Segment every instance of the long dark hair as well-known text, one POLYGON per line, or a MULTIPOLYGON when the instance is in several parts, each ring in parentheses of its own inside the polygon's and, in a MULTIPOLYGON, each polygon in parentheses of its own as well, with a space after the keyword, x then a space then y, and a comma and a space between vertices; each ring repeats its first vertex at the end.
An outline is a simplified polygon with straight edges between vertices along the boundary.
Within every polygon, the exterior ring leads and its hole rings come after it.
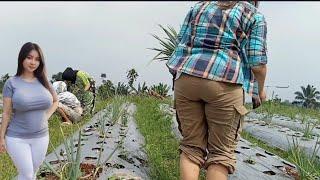
POLYGON ((47 78, 46 70, 43 53, 40 47, 36 43, 28 42, 22 46, 22 47, 19 53, 18 60, 18 65, 17 69, 16 76, 18 76, 22 75, 23 71, 24 71, 23 62, 32 50, 33 50, 37 51, 39 55, 40 61, 39 67, 34 71, 34 76, 39 80, 41 84, 51 92, 50 85, 49 87, 49 82, 47 78))

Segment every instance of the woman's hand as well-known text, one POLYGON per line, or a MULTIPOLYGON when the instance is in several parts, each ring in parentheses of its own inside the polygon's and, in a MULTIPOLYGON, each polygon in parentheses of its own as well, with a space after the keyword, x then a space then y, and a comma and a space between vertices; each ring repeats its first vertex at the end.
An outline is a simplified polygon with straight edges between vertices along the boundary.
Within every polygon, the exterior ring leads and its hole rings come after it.
POLYGON ((266 101, 266 97, 267 99, 265 89, 263 89, 263 90, 259 92, 259 97, 254 97, 252 98, 253 108, 254 109, 259 108, 257 107, 261 106, 262 102, 266 101))
POLYGON ((4 138, 0 138, 0 154, 3 153, 7 152, 6 151, 6 147, 5 140, 4 138))

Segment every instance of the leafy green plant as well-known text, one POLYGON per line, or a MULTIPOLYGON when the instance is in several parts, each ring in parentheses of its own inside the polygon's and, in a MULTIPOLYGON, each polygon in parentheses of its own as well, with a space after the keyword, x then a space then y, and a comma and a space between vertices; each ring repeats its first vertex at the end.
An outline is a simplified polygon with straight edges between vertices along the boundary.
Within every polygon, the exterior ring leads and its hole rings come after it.
POLYGON ((289 110, 288 115, 291 120, 294 120, 296 118, 296 114, 295 111, 290 111, 289 110))
POLYGON ((152 60, 167 61, 171 56, 178 44, 177 37, 178 35, 176 31, 173 27, 169 26, 166 27, 168 28, 165 28, 161 25, 159 25, 162 30, 164 31, 167 36, 163 39, 158 36, 154 34, 152 34, 153 37, 158 40, 160 45, 161 45, 161 48, 147 48, 149 49, 158 52, 158 54, 156 54, 152 60))
POLYGON ((137 90, 138 95, 144 95, 148 94, 148 88, 145 82, 143 82, 142 86, 139 82, 137 90))
POLYGON ((115 94, 118 95, 129 95, 129 91, 130 93, 129 89, 130 87, 124 83, 122 82, 118 82, 117 86, 115 88, 115 94))
MULTIPOLYGON (((110 119, 112 123, 108 128, 107 130, 108 132, 110 128, 114 126, 114 124, 118 122, 121 118, 123 124, 124 121, 126 126, 127 120, 127 118, 126 107, 121 107, 125 101, 125 98, 121 97, 123 96, 119 96, 115 98, 111 105, 114 104, 109 110, 111 109, 111 116, 109 116, 110 119), (113 110, 114 108, 114 112, 113 110)), ((102 164, 106 164, 111 158, 118 148, 119 149, 123 144, 123 143, 126 133, 127 135, 128 130, 127 130, 120 140, 119 144, 117 145, 111 153, 102 164)), ((103 151, 100 151, 100 152, 97 165, 98 168, 97 169, 100 167, 102 168, 100 162, 101 158, 101 152, 103 151)), ((101 145, 104 144, 104 140, 105 142, 106 135, 104 135, 101 145)), ((97 171, 97 170, 96 170, 95 175, 97 171)))
POLYGON ((98 125, 97 130, 98 128, 99 134, 100 136, 104 136, 105 134, 105 126, 107 119, 106 120, 105 116, 103 116, 100 114, 99 113, 97 120, 98 125))
MULTIPOLYGON (((317 142, 314 147, 313 154, 309 157, 304 150, 299 147, 299 143, 297 139, 298 138, 292 137, 292 146, 290 142, 289 144, 290 148, 289 147, 288 154, 288 159, 296 165, 298 169, 300 175, 300 179, 304 179, 313 180, 320 177, 320 162, 316 155, 318 153, 320 145, 317 142)), ((319 142, 319 136, 316 141, 319 142)))
MULTIPOLYGON (((122 136, 119 143, 110 154, 103 163, 104 164, 105 164, 109 161, 116 151, 117 150, 122 146, 125 136, 122 136)), ((128 130, 127 130, 125 134, 127 134, 128 130)))
POLYGON ((101 169, 102 169, 101 160, 103 150, 103 146, 105 142, 107 136, 106 134, 113 125, 108 126, 107 130, 104 129, 106 129, 105 127, 107 126, 105 126, 107 119, 106 121, 106 117, 104 114, 104 117, 103 115, 99 121, 100 136, 98 137, 102 139, 100 146, 100 149, 98 155, 98 159, 96 165, 97 168, 96 169, 94 173, 94 177, 100 168, 101 169))
POLYGON ((303 125, 304 124, 308 121, 309 117, 306 115, 302 113, 303 114, 300 114, 299 119, 303 125))
POLYGON ((151 87, 150 89, 154 91, 160 95, 164 97, 166 97, 168 93, 169 89, 170 91, 170 86, 166 85, 168 84, 158 83, 160 84, 156 85, 151 86, 151 87))
MULTIPOLYGON (((81 142, 81 132, 79 127, 79 131, 78 134, 77 149, 75 153, 73 149, 74 147, 74 139, 72 138, 71 137, 68 141, 65 137, 62 128, 60 127, 61 132, 64 139, 64 145, 66 153, 66 159, 63 160, 65 161, 61 161, 61 169, 57 170, 49 163, 48 164, 45 160, 44 162, 48 169, 58 177, 61 179, 65 179, 76 180, 82 176, 82 172, 81 172, 80 168, 81 142)), ((59 159, 59 157, 56 153, 57 158, 59 159)))
POLYGON ((98 96, 102 99, 106 99, 111 97, 114 96, 115 92, 115 88, 113 84, 110 80, 107 80, 107 81, 98 87, 98 96))
POLYGON ((272 122, 272 115, 268 114, 265 114, 262 118, 262 120, 267 124, 265 125, 270 125, 272 122))
POLYGON ((316 125, 316 124, 309 121, 308 120, 305 124, 303 131, 303 137, 308 138, 306 139, 311 139, 313 138, 313 134, 312 132, 316 125))
POLYGON ((125 108, 122 108, 122 106, 125 102, 126 101, 125 97, 121 96, 116 96, 110 101, 110 105, 106 108, 108 112, 106 115, 111 121, 112 123, 113 124, 119 120, 123 115, 124 111, 125 113, 125 108))
POLYGON ((128 121, 128 113, 125 111, 122 115, 121 122, 123 126, 127 127, 128 121))

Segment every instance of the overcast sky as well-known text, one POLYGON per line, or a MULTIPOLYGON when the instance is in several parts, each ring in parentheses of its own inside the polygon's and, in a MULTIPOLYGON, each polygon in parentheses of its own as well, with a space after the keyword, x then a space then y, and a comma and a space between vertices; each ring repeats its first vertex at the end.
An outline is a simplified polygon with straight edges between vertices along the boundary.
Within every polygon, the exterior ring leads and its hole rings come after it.
MULTIPOLYGON (((171 77, 164 62, 153 62, 148 65, 149 62, 156 53, 146 48, 159 47, 158 42, 151 35, 152 33, 165 37, 157 24, 171 25, 178 31, 186 13, 195 2, 145 2, 81 2, 0 2, 0 75, 7 73, 13 75, 16 71, 18 54, 21 47, 25 42, 35 42, 39 44, 45 55, 49 78, 55 73, 62 71, 68 66, 86 71, 94 76, 100 82, 100 73, 106 73, 107 78, 115 83, 119 81, 126 81, 126 73, 130 68, 135 68, 139 75, 137 82, 145 81, 149 85, 161 82, 171 85, 171 77)), ((265 15, 268 25, 267 41, 268 45, 268 71, 266 85, 273 86, 290 86, 286 89, 280 89, 273 87, 268 88, 269 97, 274 91, 280 98, 292 100, 294 96, 294 92, 300 90, 300 86, 313 85, 320 90, 320 80, 319 75, 320 61, 318 57, 320 37, 320 24, 318 20, 320 16, 320 2, 278 2, 260 2, 260 11, 265 15)))

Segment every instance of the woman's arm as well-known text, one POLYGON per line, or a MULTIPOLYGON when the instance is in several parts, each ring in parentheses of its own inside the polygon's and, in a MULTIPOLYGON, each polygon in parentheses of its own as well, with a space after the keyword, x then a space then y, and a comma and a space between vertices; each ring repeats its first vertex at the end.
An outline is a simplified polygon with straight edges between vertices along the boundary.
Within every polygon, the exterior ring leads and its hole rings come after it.
POLYGON ((56 110, 58 106, 58 101, 56 100, 57 101, 53 101, 53 103, 51 107, 47 110, 46 115, 47 119, 49 119, 56 110))
POLYGON ((49 90, 53 98, 53 103, 51 107, 46 111, 46 116, 48 120, 51 116, 56 110, 58 106, 58 98, 56 93, 52 86, 50 86, 50 90, 49 90))
POLYGON ((253 72, 256 79, 258 83, 259 95, 259 96, 262 102, 263 101, 266 99, 265 89, 264 91, 264 85, 266 77, 267 71, 267 67, 264 63, 264 65, 252 67, 252 72, 253 72))
POLYGON ((264 101, 266 98, 264 87, 267 71, 267 65, 266 65, 268 60, 267 55, 267 44, 266 40, 267 36, 267 24, 265 19, 263 15, 259 13, 257 13, 253 16, 254 20, 254 24, 252 26, 250 34, 249 33, 248 43, 246 47, 248 60, 247 62, 251 69, 258 84, 258 93, 261 101, 264 101))
POLYGON ((11 119, 12 109, 12 98, 8 97, 4 97, 3 100, 3 106, 2 121, 0 131, 0 153, 5 152, 6 147, 5 144, 5 136, 8 125, 11 119))
POLYGON ((63 122, 67 122, 72 123, 72 122, 68 117, 62 108, 57 108, 57 112, 61 115, 62 119, 63 122))

